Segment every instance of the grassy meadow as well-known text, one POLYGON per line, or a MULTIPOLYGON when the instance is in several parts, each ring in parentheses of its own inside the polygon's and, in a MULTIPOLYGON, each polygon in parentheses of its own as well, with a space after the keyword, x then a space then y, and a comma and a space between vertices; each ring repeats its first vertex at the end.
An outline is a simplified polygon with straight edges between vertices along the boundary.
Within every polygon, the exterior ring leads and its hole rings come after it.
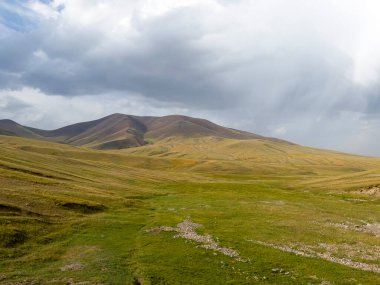
POLYGON ((151 145, 119 151, 102 151, 0 135, 0 284, 325 284, 380 284, 380 198, 377 192, 359 192, 380 184, 380 159, 369 158, 313 149, 276 141, 249 140, 245 141, 211 138, 186 139, 170 138, 151 145), (195 237, 177 232, 178 224, 186 220, 199 224, 195 237), (238 253, 239 259, 206 246, 204 242, 195 239, 214 240, 220 248, 233 250, 238 253))

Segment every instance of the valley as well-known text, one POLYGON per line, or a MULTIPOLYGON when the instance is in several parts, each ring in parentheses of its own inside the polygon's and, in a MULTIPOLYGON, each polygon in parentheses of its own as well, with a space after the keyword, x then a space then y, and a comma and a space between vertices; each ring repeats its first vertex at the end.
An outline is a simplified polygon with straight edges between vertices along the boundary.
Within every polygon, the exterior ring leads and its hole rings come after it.
POLYGON ((81 146, 13 135, 0 135, 0 284, 326 284, 378 284, 380 280, 380 205, 377 187, 380 175, 380 159, 309 148, 283 141, 244 133, 244 137, 203 134, 198 128, 188 136, 176 133, 163 136, 151 136, 151 141, 141 146, 119 149, 99 149, 98 144, 81 146))

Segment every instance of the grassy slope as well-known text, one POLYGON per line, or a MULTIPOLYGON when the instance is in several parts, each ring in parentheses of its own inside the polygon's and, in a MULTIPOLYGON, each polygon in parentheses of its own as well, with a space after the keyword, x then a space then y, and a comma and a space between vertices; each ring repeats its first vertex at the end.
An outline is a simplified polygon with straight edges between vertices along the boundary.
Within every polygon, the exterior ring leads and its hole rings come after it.
MULTIPOLYGON (((338 223, 380 222, 379 198, 353 195, 349 190, 376 183, 380 170, 380 160, 327 152, 272 142, 223 140, 217 143, 212 137, 200 141, 168 139, 164 143, 121 152, 104 152, 0 135, 0 284, 20 281, 41 284, 74 284, 85 280, 90 284, 243 284, 320 284, 328 281, 332 284, 379 284, 379 274, 360 270, 319 259, 299 256, 252 242, 259 241, 280 245, 299 243, 315 246, 321 243, 350 246, 373 251, 380 246, 380 239, 367 233, 329 226, 338 223), (188 217, 204 226, 198 232, 211 234, 223 246, 238 250, 243 258, 251 262, 240 262, 219 253, 197 247, 197 243, 173 238, 173 233, 148 234, 145 230, 158 226, 174 226, 188 217), (289 274, 272 273, 272 268, 281 268, 289 274)), ((380 265, 379 259, 365 262, 380 265)), ((349 258, 362 262, 360 255, 349 258)), ((347 258, 347 252, 342 251, 337 254, 347 258)))
POLYGON ((217 138, 213 137, 193 138, 176 138, 172 137, 159 141, 154 144, 148 145, 142 147, 123 150, 123 153, 147 157, 186 159, 196 161, 192 169, 195 171, 204 171, 210 173, 217 171, 224 171, 228 173, 252 175, 262 173, 267 176, 268 174, 295 175, 308 175, 320 177, 325 173, 328 178, 333 174, 340 174, 355 173, 371 169, 377 169, 379 166, 379 159, 350 155, 332 151, 320 150, 282 142, 263 140, 258 139, 254 140, 238 140, 217 138))

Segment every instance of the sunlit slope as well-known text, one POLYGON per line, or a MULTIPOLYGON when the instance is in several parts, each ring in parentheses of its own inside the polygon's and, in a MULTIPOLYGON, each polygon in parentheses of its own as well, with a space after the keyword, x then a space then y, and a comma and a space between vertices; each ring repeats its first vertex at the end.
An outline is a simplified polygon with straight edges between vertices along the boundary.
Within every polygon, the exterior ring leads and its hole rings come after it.
MULTIPOLYGON (((29 217, 31 215, 36 217, 43 216, 50 218, 67 216, 71 214, 69 207, 78 207, 79 211, 95 211, 100 210, 104 207, 111 207, 114 203, 119 206, 125 203, 129 203, 128 197, 141 196, 144 191, 145 186, 165 181, 179 181, 191 179, 191 175, 177 172, 173 175, 176 165, 186 167, 187 161, 174 162, 170 160, 129 156, 124 154, 120 155, 36 140, 5 136, 0 136, 0 212, 3 210, 29 217)), ((151 187, 146 190, 152 192, 151 187)))
POLYGON ((153 144, 124 150, 112 151, 98 151, 86 148, 7 136, 0 136, 1 155, 0 166, 8 170, 21 165, 20 173, 42 171, 41 179, 45 179, 50 177, 80 183, 93 180, 95 184, 111 181, 115 183, 120 179, 130 181, 156 179, 187 179, 190 174, 194 176, 240 175, 240 179, 250 179, 255 176, 276 176, 294 177, 299 180, 307 179, 304 183, 310 187, 326 187, 333 186, 337 189, 344 189, 348 186, 356 187, 373 185, 378 184, 380 162, 378 158, 365 157, 336 152, 305 147, 280 141, 269 141, 257 139, 249 140, 240 140, 211 137, 192 138, 174 137, 161 140, 153 144), (95 177, 88 180, 88 176, 95 177), (350 184, 344 183, 350 181, 350 184))
MULTIPOLYGON (((185 169, 194 164, 194 160, 178 159, 178 160, 149 157, 135 156, 122 153, 107 151, 99 151, 87 148, 72 146, 50 142, 0 135, 0 153, 1 157, 0 164, 3 170, 12 170, 17 171, 19 166, 21 174, 35 173, 38 175, 41 171, 41 179, 51 178, 65 181, 82 182, 87 181, 97 184, 106 182, 109 180, 116 184, 118 180, 113 178, 120 178, 123 182, 126 179, 132 180, 145 179, 172 179, 170 173, 176 171, 176 167, 185 169)), ((177 178, 181 178, 180 174, 177 178)))
POLYGON ((354 172, 378 168, 380 165, 380 159, 353 155, 332 151, 316 149, 302 146, 281 141, 271 141, 259 139, 245 140, 240 140, 211 137, 191 138, 171 137, 146 146, 124 150, 122 151, 125 153, 144 156, 177 159, 188 159, 197 160, 199 163, 193 166, 192 170, 222 170, 245 173, 254 173, 280 171, 282 174, 287 173, 320 174, 326 171, 330 172, 335 171, 338 173, 347 171, 354 172))

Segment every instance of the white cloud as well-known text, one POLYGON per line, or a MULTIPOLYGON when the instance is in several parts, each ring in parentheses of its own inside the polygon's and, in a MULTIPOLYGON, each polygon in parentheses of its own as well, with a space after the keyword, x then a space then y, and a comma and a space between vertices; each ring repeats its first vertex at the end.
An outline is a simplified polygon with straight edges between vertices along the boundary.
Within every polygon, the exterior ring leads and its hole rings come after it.
POLYGON ((287 133, 287 129, 285 127, 281 126, 282 127, 279 127, 274 130, 274 134, 277 136, 282 136, 287 133))
POLYGON ((27 3, 27 7, 38 15, 44 18, 49 19, 53 19, 58 18, 59 14, 59 13, 54 5, 47 5, 37 0, 29 0, 27 3))

